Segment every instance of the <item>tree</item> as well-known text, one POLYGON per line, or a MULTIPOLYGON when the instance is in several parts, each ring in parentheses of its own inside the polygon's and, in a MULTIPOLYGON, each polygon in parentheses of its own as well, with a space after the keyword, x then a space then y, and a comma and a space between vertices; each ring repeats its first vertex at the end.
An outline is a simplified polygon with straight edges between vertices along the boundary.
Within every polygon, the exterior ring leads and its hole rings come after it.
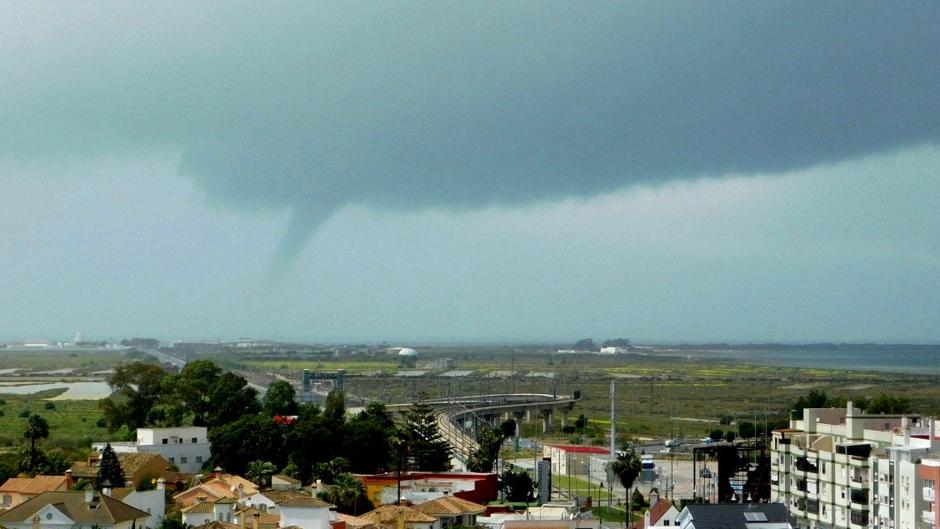
POLYGON ((338 511, 342 513, 356 515, 370 510, 374 507, 366 494, 365 488, 360 480, 350 473, 341 473, 335 477, 333 484, 325 489, 325 499, 336 506, 338 511))
POLYGON ((151 425, 162 410, 155 409, 163 394, 162 382, 167 373, 158 365, 137 361, 117 368, 106 380, 113 391, 112 396, 98 401, 108 425, 109 431, 114 432, 125 424, 130 430, 151 425))
MULTIPOLYGON (((626 491, 630 490, 634 482, 639 475, 642 469, 642 465, 640 459, 632 445, 626 445, 618 454, 616 459, 612 462, 611 467, 613 473, 618 479, 626 491)), ((628 520, 632 519, 632 505, 633 507, 632 495, 629 495, 629 501, 628 520)))
POLYGON ((829 399, 824 391, 818 391, 814 389, 809 391, 807 395, 799 397, 791 406, 791 409, 796 411, 798 413, 802 412, 804 408, 822 408, 829 407, 835 404, 834 400, 829 399))
POLYGON ((744 421, 738 423, 738 433, 740 437, 746 439, 753 438, 755 435, 755 426, 752 422, 744 421))
POLYGON ((720 429, 714 429, 709 433, 708 437, 717 442, 717 441, 721 441, 724 437, 724 431, 720 429))
POLYGON ((500 475, 499 482, 499 489, 505 492, 507 500, 511 502, 530 502, 534 500, 534 482, 527 472, 523 471, 515 472, 507 469, 500 475))
POLYGON ((432 407, 426 402, 426 395, 422 393, 406 414, 407 420, 404 437, 408 440, 409 450, 415 469, 423 471, 441 471, 450 469, 450 460, 451 450, 449 444, 442 438, 437 426, 437 418, 432 407))
POLYGON ((592 351, 598 348, 593 339, 589 338, 585 338, 577 341, 572 348, 577 351, 592 351))
POLYGON ((265 414, 269 416, 280 415, 296 415, 298 407, 295 398, 295 391, 292 385, 288 381, 279 380, 270 384, 263 400, 262 407, 265 414))
POLYGON ((350 461, 344 457, 336 457, 328 462, 316 463, 314 471, 314 477, 327 484, 333 484, 338 476, 348 472, 350 468, 350 461))
POLYGON ((467 464, 468 469, 472 472, 481 472, 486 473, 491 472, 496 461, 504 438, 499 430, 484 425, 479 431, 477 435, 477 442, 479 447, 471 456, 467 464))
MULTIPOLYGON (((282 467, 286 464, 285 441, 283 431, 271 418, 258 415, 248 415, 228 424, 216 427, 209 432, 209 439, 211 443, 212 466, 218 466, 233 474, 243 474, 247 468, 247 463, 262 454, 277 466, 282 467)), ((319 446, 312 442, 307 446, 308 452, 310 446, 319 446)))
POLYGON ((96 488, 101 489, 106 483, 111 485, 111 487, 123 487, 125 483, 124 473, 117 456, 109 442, 105 447, 101 454, 96 480, 96 488))
POLYGON ((204 423, 211 428, 231 423, 244 416, 258 413, 261 409, 258 399, 258 393, 253 387, 249 386, 245 378, 230 372, 226 372, 219 376, 209 388, 207 396, 208 410, 204 415, 204 423))
POLYGON ((26 427, 23 434, 28 443, 28 458, 27 471, 31 473, 34 471, 41 461, 40 453, 36 447, 37 442, 48 438, 49 434, 49 427, 47 422, 44 418, 37 414, 33 414, 28 418, 26 427))
POLYGON ((273 463, 260 460, 255 460, 248 464, 247 469, 245 474, 247 478, 261 488, 267 487, 270 483, 271 476, 275 473, 277 469, 273 463))
POLYGON ((578 430, 584 430, 588 423, 588 419, 587 418, 584 414, 580 414, 576 421, 575 420, 575 425, 578 430))
POLYGON ((729 443, 733 443, 736 437, 735 434, 736 433, 732 430, 727 430, 724 435, 724 440, 729 443))
POLYGON ((393 419, 383 404, 376 402, 372 402, 365 409, 347 422, 346 427, 345 451, 346 455, 352 462, 351 467, 353 472, 364 474, 373 474, 388 468, 392 451, 390 440, 396 431, 393 419))
POLYGON ((890 396, 884 393, 878 395, 870 399, 857 399, 857 406, 863 409, 868 413, 873 414, 904 414, 912 412, 912 407, 910 399, 906 397, 890 396))
POLYGON ((631 499, 632 504, 637 506, 641 508, 646 506, 646 500, 641 491, 640 492, 638 487, 633 490, 632 494, 631 499))
POLYGON ((222 369, 209 360, 198 360, 187 363, 182 369, 178 375, 167 376, 163 382, 163 390, 168 397, 169 417, 173 423, 181 422, 185 416, 191 415, 193 425, 200 426, 207 426, 207 416, 213 411, 210 404, 209 397, 210 390, 222 374, 222 369))
POLYGON ((500 423, 500 429, 501 433, 504 438, 514 437, 516 435, 517 427, 517 422, 513 419, 509 419, 500 423))

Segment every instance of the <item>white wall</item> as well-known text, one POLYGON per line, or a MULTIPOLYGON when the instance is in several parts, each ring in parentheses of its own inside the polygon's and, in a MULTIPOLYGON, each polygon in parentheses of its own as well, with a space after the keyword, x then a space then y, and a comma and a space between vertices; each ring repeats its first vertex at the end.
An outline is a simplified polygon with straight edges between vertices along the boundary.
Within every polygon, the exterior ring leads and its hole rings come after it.
POLYGON ((325 507, 299 507, 279 506, 281 522, 279 526, 284 527, 291 525, 301 526, 304 529, 330 529, 330 521, 335 518, 335 513, 331 512, 329 508, 325 507))
POLYGON ((151 529, 156 529, 160 524, 165 515, 165 494, 163 490, 154 489, 147 491, 133 491, 120 501, 149 513, 150 515, 144 523, 144 527, 151 529))

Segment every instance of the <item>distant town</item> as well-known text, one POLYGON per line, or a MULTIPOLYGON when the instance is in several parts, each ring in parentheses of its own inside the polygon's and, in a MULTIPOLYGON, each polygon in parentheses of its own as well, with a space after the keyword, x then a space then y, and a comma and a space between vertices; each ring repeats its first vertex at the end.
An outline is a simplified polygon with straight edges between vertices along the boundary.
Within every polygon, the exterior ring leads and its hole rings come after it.
POLYGON ((707 357, 693 359, 694 348, 639 345, 622 338, 554 346, 466 347, 376 345, 316 346, 250 339, 162 344, 158 339, 86 340, 80 333, 70 341, 30 340, 2 344, 0 378, 0 526, 7 528, 276 529, 413 528, 562 529, 614 527, 739 527, 745 528, 820 527, 920 529, 935 522, 934 487, 940 477, 940 437, 935 428, 934 377, 887 376, 876 385, 864 372, 748 367, 707 357), (683 387, 708 395, 708 386, 733 394, 696 405, 683 402, 683 387), (778 396, 735 393, 728 383, 780 392, 778 396))

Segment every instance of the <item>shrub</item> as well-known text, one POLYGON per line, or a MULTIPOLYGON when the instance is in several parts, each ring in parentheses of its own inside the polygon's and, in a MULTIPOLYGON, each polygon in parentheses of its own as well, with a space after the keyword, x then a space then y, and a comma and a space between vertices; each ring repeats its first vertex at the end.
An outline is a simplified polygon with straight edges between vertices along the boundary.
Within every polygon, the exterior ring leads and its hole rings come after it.
POLYGON ((18 417, 23 418, 28 418, 31 414, 29 410, 27 409, 23 409, 18 413, 18 417))
POLYGON ((44 409, 47 410, 55 410, 56 406, 54 402, 50 401, 46 401, 44 405, 44 409))

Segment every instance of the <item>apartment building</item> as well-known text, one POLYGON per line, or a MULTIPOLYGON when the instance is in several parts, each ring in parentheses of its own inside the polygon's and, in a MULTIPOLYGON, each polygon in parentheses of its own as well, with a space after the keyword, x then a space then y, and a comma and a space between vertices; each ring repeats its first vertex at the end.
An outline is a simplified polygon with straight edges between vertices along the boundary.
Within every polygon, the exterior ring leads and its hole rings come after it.
POLYGON ((791 418, 790 428, 773 431, 771 450, 771 499, 786 504, 800 527, 806 529, 828 529, 833 528, 856 529, 878 528, 891 529, 934 529, 935 524, 927 525, 924 479, 919 474, 928 474, 929 470, 919 471, 924 459, 940 449, 933 420, 914 416, 867 414, 849 402, 845 408, 816 408, 803 410, 802 418, 791 418))
MULTIPOLYGON (((160 454, 169 464, 177 467, 181 472, 198 473, 209 460, 211 455, 211 446, 207 434, 207 427, 172 427, 170 428, 137 428, 136 442, 116 443, 110 443, 116 453, 153 453, 160 454)), ((104 449, 105 443, 93 443, 92 448, 99 452, 104 449)))

